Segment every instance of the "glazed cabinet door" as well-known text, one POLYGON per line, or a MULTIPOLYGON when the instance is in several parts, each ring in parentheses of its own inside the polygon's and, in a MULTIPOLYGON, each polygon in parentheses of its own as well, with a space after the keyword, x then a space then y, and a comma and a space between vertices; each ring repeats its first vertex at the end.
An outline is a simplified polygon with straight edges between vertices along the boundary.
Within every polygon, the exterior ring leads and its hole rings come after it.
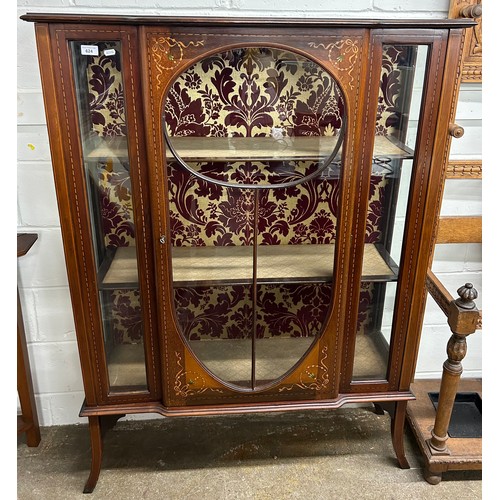
POLYGON ((86 367, 84 377, 92 377, 97 402, 121 402, 157 399, 159 380, 155 351, 154 328, 155 323, 153 263, 148 215, 147 174, 144 146, 137 53, 136 30, 128 27, 82 27, 54 25, 51 29, 55 78, 59 93, 58 102, 62 122, 60 134, 63 143, 64 165, 55 163, 56 180, 64 177, 66 192, 59 191, 59 197, 64 198, 71 211, 71 221, 62 216, 62 227, 67 249, 66 254, 70 267, 74 258, 77 276, 70 276, 70 280, 78 280, 81 296, 73 297, 78 332, 80 352, 86 367), (69 251, 70 239, 74 241, 74 251, 69 251))
POLYGON ((438 184, 431 184, 432 170, 436 172, 443 168, 443 158, 436 154, 435 132, 438 120, 441 98, 446 99, 442 87, 443 71, 447 50, 448 32, 441 30, 398 33, 387 30, 373 32, 370 59, 371 63, 370 102, 367 109, 371 116, 371 124, 365 133, 374 139, 371 165, 366 166, 361 176, 365 181, 361 190, 363 224, 359 226, 356 236, 365 242, 365 249, 353 262, 362 262, 363 268, 371 265, 372 257, 368 250, 372 244, 384 258, 385 265, 370 277, 363 277, 358 288, 353 288, 352 295, 360 297, 353 304, 345 349, 342 387, 344 392, 383 392, 409 389, 409 383, 404 388, 399 384, 406 345, 418 346, 419 329, 409 321, 421 307, 425 276, 422 272, 430 255, 433 215, 426 211, 426 203, 435 203, 439 193, 438 184), (379 144, 390 143, 390 147, 381 152, 379 144))
MULTIPOLYGON (((360 154, 354 139, 364 125, 362 76, 366 38, 361 30, 343 30, 306 36, 297 29, 280 29, 275 33, 255 28, 244 34, 213 27, 196 35, 181 28, 169 32, 156 28, 144 28, 142 42, 147 51, 147 119, 153 128, 148 147, 156 181, 152 188, 159 217, 156 223, 158 289, 166 385, 164 396, 166 404, 175 406, 260 401, 324 399, 338 392, 338 369, 343 330, 343 304, 346 299, 347 265, 338 265, 348 259, 352 207, 355 202, 352 185, 360 154)), ((375 261, 384 263, 384 257, 371 245, 375 261)))
POLYGON ((168 159, 170 244, 175 314, 178 326, 189 348, 200 363, 216 378, 239 391, 260 391, 275 384, 301 360, 324 330, 331 300, 336 218, 341 166, 341 149, 345 135, 345 99, 340 88, 327 72, 311 60, 286 50, 260 46, 231 49, 203 58, 178 75, 169 88, 165 101, 165 137, 173 159, 168 159), (314 122, 299 118, 301 112, 315 114, 314 122), (192 112, 195 120, 185 120, 192 112))

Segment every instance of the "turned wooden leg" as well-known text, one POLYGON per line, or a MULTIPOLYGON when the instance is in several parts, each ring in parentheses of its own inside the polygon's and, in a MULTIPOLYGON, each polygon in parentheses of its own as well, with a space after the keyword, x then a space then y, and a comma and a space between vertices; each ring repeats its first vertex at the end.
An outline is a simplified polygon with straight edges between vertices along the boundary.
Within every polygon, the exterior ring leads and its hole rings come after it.
POLYGON ((408 469, 410 466, 405 456, 404 443, 404 433, 406 414, 407 401, 399 401, 395 403, 394 414, 391 419, 391 433, 393 446, 399 465, 403 469, 408 469))
POLYGON ((101 417, 97 416, 89 416, 89 426, 91 442, 91 468, 90 473, 84 488, 83 493, 92 493, 97 483, 99 477, 102 461, 102 442, 101 421, 101 417))
POLYGON ((462 370, 462 366, 460 360, 465 356, 466 348, 466 341, 465 336, 459 336, 454 334, 448 343, 448 352, 452 353, 443 365, 443 372, 440 386, 438 404, 434 426, 431 432, 431 437, 427 442, 431 452, 435 455, 441 455, 450 454, 447 446, 448 434, 448 430, 455 399, 462 370))
POLYGON ((431 431, 431 438, 426 441, 430 451, 434 455, 446 455, 450 453, 447 447, 449 425, 462 371, 462 366, 461 362, 465 356, 467 351, 466 337, 475 331, 479 313, 473 300, 477 297, 477 292, 469 282, 457 291, 460 298, 450 303, 448 314, 448 322, 453 334, 447 343, 447 352, 448 358, 443 365, 443 372, 440 386, 438 403, 434 427, 431 431))

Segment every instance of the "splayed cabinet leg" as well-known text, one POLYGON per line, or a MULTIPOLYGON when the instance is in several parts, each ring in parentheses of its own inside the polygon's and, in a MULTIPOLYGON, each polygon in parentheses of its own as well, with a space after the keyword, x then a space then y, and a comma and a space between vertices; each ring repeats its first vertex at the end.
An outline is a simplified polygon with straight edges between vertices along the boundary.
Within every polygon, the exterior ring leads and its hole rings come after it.
POLYGON ((100 473, 102 460, 103 446, 103 439, 108 430, 112 429, 116 424, 119 419, 125 416, 125 414, 116 414, 118 415, 94 416, 89 416, 89 426, 91 442, 91 468, 90 473, 84 488, 83 493, 92 493, 97 483, 100 473))
POLYGON ((101 469, 102 459, 102 452, 103 448, 102 444, 102 440, 101 417, 97 416, 89 416, 89 425, 91 444, 91 468, 90 473, 84 488, 83 493, 92 493, 97 483, 101 469))
POLYGON ((391 437, 393 446, 399 466, 404 469, 411 468, 406 458, 404 447, 404 435, 407 401, 398 401, 396 402, 383 402, 374 404, 374 412, 379 415, 383 415, 385 411, 391 416, 391 437))
POLYGON ((404 433, 407 401, 399 401, 395 403, 394 413, 391 417, 391 433, 393 446, 400 467, 404 469, 411 468, 406 458, 404 447, 404 433))

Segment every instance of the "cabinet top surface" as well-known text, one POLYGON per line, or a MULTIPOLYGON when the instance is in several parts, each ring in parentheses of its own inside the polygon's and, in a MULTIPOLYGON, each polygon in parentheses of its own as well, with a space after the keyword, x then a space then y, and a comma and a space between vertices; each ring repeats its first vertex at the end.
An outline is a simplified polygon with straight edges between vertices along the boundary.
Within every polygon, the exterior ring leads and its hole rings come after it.
POLYGON ((28 13, 19 17, 23 20, 31 22, 80 24, 122 24, 141 25, 200 26, 212 26, 221 25, 237 27, 286 26, 304 26, 320 28, 324 27, 365 28, 398 28, 402 29, 419 28, 461 28, 475 26, 476 20, 463 18, 457 19, 374 19, 324 18, 291 18, 269 17, 194 17, 144 16, 122 15, 95 15, 40 13, 28 13))

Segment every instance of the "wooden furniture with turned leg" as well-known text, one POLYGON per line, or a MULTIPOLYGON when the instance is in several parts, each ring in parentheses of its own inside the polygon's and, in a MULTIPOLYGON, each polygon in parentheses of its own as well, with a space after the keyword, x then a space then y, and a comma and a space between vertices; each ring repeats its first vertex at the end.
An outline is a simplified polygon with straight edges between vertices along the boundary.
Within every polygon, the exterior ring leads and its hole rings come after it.
MULTIPOLYGON (((39 445, 41 438, 36 404, 34 395, 31 371, 24 326, 23 316, 19 294, 19 290, 17 290, 17 388, 21 409, 21 413, 18 417, 17 426, 17 433, 26 433, 26 442, 29 447, 36 447, 39 445)), ((26 255, 38 238, 36 234, 23 233, 17 235, 17 258, 26 255)))
POLYGON ((48 130, 85 395, 80 415, 89 419, 92 448, 91 471, 84 491, 89 494, 97 484, 102 459, 104 427, 120 414, 157 413, 167 417, 336 409, 347 403, 376 404, 390 412, 393 449, 399 467, 408 467, 403 445, 406 405, 414 396, 411 391, 423 314, 421 303, 449 145, 452 108, 457 92, 463 33, 475 25, 472 19, 383 20, 187 18, 33 13, 21 17, 35 24, 48 130))
MULTIPOLYGON (((467 283, 457 290, 458 298, 454 298, 429 268, 426 283, 427 291, 445 314, 452 333, 446 348, 447 358, 443 366, 442 378, 438 380, 415 380, 412 385, 416 399, 408 404, 407 418, 421 450, 425 464, 425 479, 432 484, 440 483, 443 472, 450 470, 477 470, 482 468, 482 440, 480 432, 465 432, 466 428, 481 419, 480 404, 482 393, 482 379, 461 379, 462 364, 467 348, 467 336, 481 328, 483 314, 474 306, 477 293, 472 283, 467 283), (470 405, 471 416, 460 421, 461 427, 457 423, 451 433, 452 416, 464 404, 470 405)), ((482 79, 482 0, 450 0, 449 18, 474 18, 478 23, 465 34, 460 76, 460 82, 480 83, 482 79)), ((436 244, 469 243, 482 243, 482 218, 475 216, 449 216, 440 218, 436 236, 436 244)), ((482 178, 482 164, 480 160, 454 159, 448 162, 445 178, 465 181, 482 178)), ((451 124, 448 131, 455 139, 465 135, 461 125, 451 124)))
POLYGON ((462 372, 462 363, 467 351, 467 336, 473 334, 480 325, 481 315, 472 299, 477 298, 477 292, 469 282, 458 289, 459 299, 452 300, 447 291, 437 288, 432 274, 429 278, 429 288, 431 295, 439 300, 440 305, 446 312, 452 335, 447 344, 447 358, 443 366, 442 380, 425 380, 415 381, 411 387, 417 399, 408 404, 407 417, 423 455, 425 464, 424 478, 431 484, 437 484, 441 481, 442 473, 451 470, 480 470, 482 466, 482 437, 450 437, 449 432, 450 422, 457 403, 457 395, 466 395, 473 402, 482 396, 481 380, 473 379, 460 380, 462 372), (429 397, 437 392, 438 398, 437 409, 429 397))
POLYGON ((473 300, 477 298, 477 292, 471 283, 467 283, 456 291, 460 298, 450 302, 448 310, 448 322, 453 333, 447 345, 448 358, 443 365, 443 372, 439 394, 439 402, 436 414, 435 424, 427 443, 434 454, 450 454, 449 450, 446 444, 448 437, 447 433, 458 388, 460 377, 463 371, 461 363, 467 353, 467 336, 475 332, 479 317, 479 313, 473 300))
MULTIPOLYGON (((424 478, 431 484, 437 484, 441 481, 442 473, 451 470, 480 470, 482 466, 482 437, 470 437, 450 436, 449 431, 452 415, 463 394, 473 402, 482 398, 481 379, 460 379, 462 372, 462 363, 467 351, 467 337, 482 327, 482 314, 475 305, 478 294, 472 283, 467 283, 457 290, 458 298, 454 300, 450 293, 433 272, 429 269, 426 284, 428 292, 447 317, 452 334, 446 347, 447 357, 443 366, 442 380, 417 380, 411 385, 417 399, 408 404, 407 418, 421 450, 425 464, 424 478), (431 395, 438 395, 437 407, 431 399, 431 395)), ((482 243, 482 230, 481 217, 466 216, 460 217, 441 217, 438 229, 437 244, 466 243, 482 243)), ((458 162, 449 168, 449 176, 461 178, 481 178, 481 162, 475 162, 475 169, 468 166, 462 166, 462 172, 458 174, 458 162)), ((478 407, 478 418, 480 418, 480 407, 478 407)))

